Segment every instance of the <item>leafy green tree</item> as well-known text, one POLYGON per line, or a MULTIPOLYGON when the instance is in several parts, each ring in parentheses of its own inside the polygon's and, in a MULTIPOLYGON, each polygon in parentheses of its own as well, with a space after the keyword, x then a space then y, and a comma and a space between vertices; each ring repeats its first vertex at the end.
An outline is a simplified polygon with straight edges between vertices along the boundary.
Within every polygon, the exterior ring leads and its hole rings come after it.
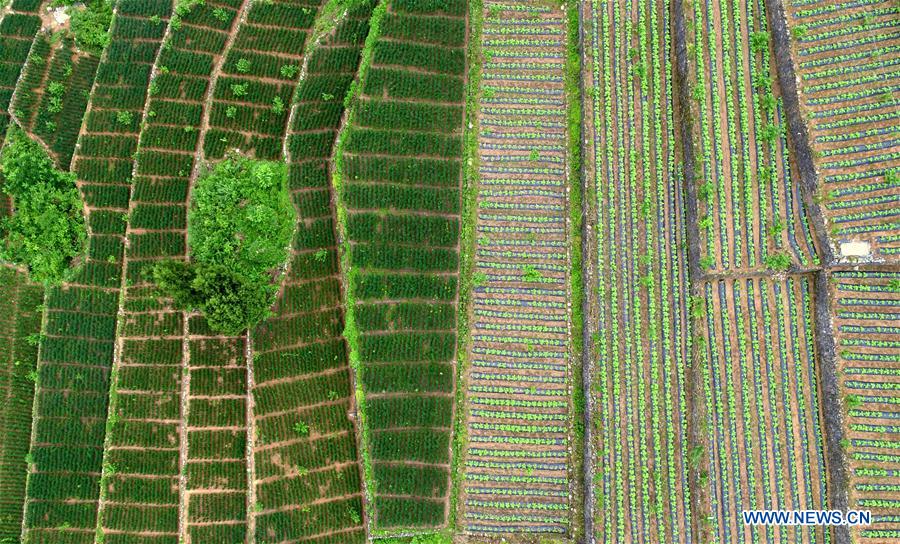
POLYGON ((272 279, 286 262, 295 219, 286 184, 286 169, 285 164, 250 160, 233 154, 197 180, 190 209, 188 238, 191 262, 163 261, 150 270, 151 279, 178 307, 202 310, 212 328, 225 334, 237 334, 265 319, 277 293, 277 287, 272 279))
POLYGON ((0 258, 27 266, 33 280, 48 285, 55 285, 63 280, 71 263, 86 250, 87 238, 82 204, 73 173, 56 170, 52 161, 41 146, 16 127, 11 127, 8 136, 8 144, 0 156, 0 170, 4 178, 3 191, 12 198, 14 213, 0 222, 1 243, 0 258))
POLYGON ((112 17, 112 3, 108 0, 91 0, 84 3, 84 7, 68 10, 71 14, 70 27, 75 36, 76 42, 80 48, 98 56, 109 43, 109 29, 112 17))

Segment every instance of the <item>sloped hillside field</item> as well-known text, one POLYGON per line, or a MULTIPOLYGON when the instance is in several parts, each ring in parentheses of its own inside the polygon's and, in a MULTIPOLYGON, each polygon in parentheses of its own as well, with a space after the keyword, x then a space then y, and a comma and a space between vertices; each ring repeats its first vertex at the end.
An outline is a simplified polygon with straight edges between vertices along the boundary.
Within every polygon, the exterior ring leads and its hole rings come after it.
POLYGON ((0 0, 0 544, 644 544, 707 543, 900 544, 900 141, 900 6, 893 0, 0 0), (744 511, 864 511, 862 524, 745 523, 744 511))

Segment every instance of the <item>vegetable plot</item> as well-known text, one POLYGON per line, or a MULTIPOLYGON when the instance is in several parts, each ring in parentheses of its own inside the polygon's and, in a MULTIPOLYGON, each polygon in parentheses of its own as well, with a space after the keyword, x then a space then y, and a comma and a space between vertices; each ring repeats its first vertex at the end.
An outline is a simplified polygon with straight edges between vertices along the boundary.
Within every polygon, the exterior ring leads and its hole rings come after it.
POLYGON ((481 44, 484 55, 478 138, 480 159, 474 271, 471 364, 466 385, 468 439, 462 499, 465 531, 476 534, 513 533, 569 533, 570 365, 568 288, 570 263, 568 231, 565 70, 566 32, 565 12, 535 1, 514 4, 490 1, 486 2, 481 44))
MULTIPOLYGON (((161 52, 144 48, 138 51, 151 66, 156 59, 145 118, 139 113, 130 122, 142 127, 137 149, 126 238, 124 273, 126 278, 118 343, 119 357, 114 371, 104 466, 100 528, 107 539, 118 538, 136 542, 177 542, 179 537, 181 450, 186 447, 183 417, 188 417, 190 404, 182 405, 189 377, 184 371, 185 316, 159 297, 144 275, 145 270, 163 258, 178 258, 186 254, 186 213, 189 175, 193 169, 201 118, 215 61, 224 54, 226 39, 238 9, 209 2, 177 11, 161 52)), ((197 370, 209 381, 211 371, 197 370)))
POLYGON ((460 203, 463 79, 464 63, 460 62, 466 38, 465 1, 427 2, 390 0, 380 21, 378 40, 372 42, 370 65, 362 68, 361 82, 337 155, 343 178, 338 183, 339 216, 350 246, 351 269, 346 269, 350 302, 356 302, 348 316, 350 348, 359 361, 364 411, 362 434, 372 464, 365 467, 374 493, 374 530, 442 526, 446 522, 454 393, 456 305, 460 203))
MULTIPOLYGON (((119 0, 111 31, 111 42, 100 65, 83 134, 73 164, 86 205, 90 230, 89 254, 72 283, 50 291, 46 301, 46 325, 38 368, 34 430, 31 447, 25 516, 25 537, 31 542, 93 543, 95 534, 105 431, 122 265, 123 240, 134 151, 155 51, 160 47, 172 3, 161 0, 119 0)), ((118 466, 124 466, 123 461, 108 460, 118 466)))
POLYGON ((868 241, 885 257, 896 257, 900 252, 900 136, 897 129, 900 119, 900 69, 900 6, 888 0, 872 1, 843 0, 828 2, 804 0, 785 1, 794 42, 794 59, 800 79, 801 102, 806 111, 833 237, 839 240, 859 239, 868 241))
POLYGON ((346 345, 342 337, 343 309, 329 171, 333 148, 344 107, 342 100, 356 74, 363 43, 368 33, 368 20, 374 6, 374 0, 351 10, 328 37, 307 53, 305 77, 298 86, 286 142, 290 187, 299 219, 286 281, 271 317, 253 331, 254 404, 256 483, 256 538, 258 542, 280 542, 297 538, 313 543, 351 544, 365 541, 360 468, 354 427, 347 415, 353 408, 346 345))
POLYGON ((0 300, 0 400, 0 436, 4 437, 0 443, 0 542, 17 542, 21 534, 23 505, 26 484, 28 447, 32 429, 32 405, 36 379, 37 343, 34 335, 39 334, 41 318, 39 308, 43 298, 43 287, 29 283, 22 272, 5 266, 0 268, 0 283, 3 289, 3 296, 0 300))
POLYGON ((75 50, 74 38, 68 37, 55 37, 46 30, 37 35, 15 93, 11 111, 22 128, 31 135, 41 140, 49 149, 59 168, 66 171, 69 167, 94 79, 96 75, 99 61, 98 57, 75 50))
POLYGON ((739 279, 705 283, 705 349, 701 350, 704 391, 706 395, 709 463, 708 474, 712 507, 712 530, 720 542, 769 542, 784 538, 815 542, 828 542, 823 527, 753 527, 744 525, 738 513, 743 510, 796 510, 827 509, 825 482, 826 472, 821 419, 818 363, 814 345, 812 293, 813 283, 806 275, 784 279, 739 279))
POLYGON ((589 134, 586 159, 595 179, 597 198, 597 280, 600 326, 592 332, 597 354, 590 391, 593 401, 594 457, 594 532, 599 542, 690 542, 691 530, 690 492, 687 481, 685 370, 689 359, 692 339, 687 311, 689 290, 681 174, 674 147, 676 122, 673 118, 672 45, 668 2, 597 1, 590 2, 590 33, 584 49, 589 52, 585 85, 594 90, 587 106, 594 132, 589 134))
POLYGON ((783 107, 771 56, 766 15, 763 2, 723 2, 704 0, 692 3, 693 52, 696 78, 692 91, 699 110, 699 145, 696 158, 703 168, 697 179, 701 213, 698 219, 703 257, 702 267, 718 270, 787 269, 792 263, 805 268, 818 263, 809 223, 799 190, 798 174, 790 156, 783 107))
POLYGON ((897 449, 900 442, 900 338, 900 271, 841 271, 833 273, 836 345, 839 357, 839 374, 844 402, 847 448, 850 464, 850 507, 872 511, 872 525, 855 529, 859 542, 882 542, 900 539, 900 521, 897 517, 898 495, 900 488, 900 454, 897 449))

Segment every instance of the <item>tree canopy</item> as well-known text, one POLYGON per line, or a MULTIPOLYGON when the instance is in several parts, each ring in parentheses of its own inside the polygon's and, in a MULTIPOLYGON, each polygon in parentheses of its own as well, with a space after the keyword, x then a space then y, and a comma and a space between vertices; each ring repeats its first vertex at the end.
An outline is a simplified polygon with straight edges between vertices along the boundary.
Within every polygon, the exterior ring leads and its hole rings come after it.
POLYGON ((273 303, 277 288, 278 271, 286 262, 295 219, 295 214, 286 186, 286 166, 281 163, 257 161, 234 155, 227 158, 199 178, 194 189, 189 214, 188 240, 191 262, 165 261, 151 269, 152 280, 180 307, 201 310, 214 330, 227 334, 237 334, 264 319, 273 303))
POLYGON ((83 209, 74 174, 57 170, 52 160, 41 146, 16 127, 10 127, 8 142, 0 155, 0 170, 4 178, 2 190, 12 198, 14 213, 0 222, 0 233, 3 239, 0 254, 3 259, 27 266, 33 280, 48 285, 55 285, 62 281, 74 259, 85 252, 87 239, 83 209))

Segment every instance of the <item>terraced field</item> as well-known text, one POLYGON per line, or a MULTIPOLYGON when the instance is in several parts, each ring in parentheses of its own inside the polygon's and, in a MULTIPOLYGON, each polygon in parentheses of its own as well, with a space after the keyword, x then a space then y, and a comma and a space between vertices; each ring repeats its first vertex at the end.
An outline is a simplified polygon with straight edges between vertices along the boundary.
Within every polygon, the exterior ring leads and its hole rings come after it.
MULTIPOLYGON (((221 64, 229 36, 237 25, 239 1, 231 5, 211 3, 179 11, 177 25, 171 25, 159 55, 145 59, 152 64, 152 92, 141 118, 143 127, 138 143, 126 233, 124 288, 111 409, 114 416, 106 443, 100 526, 108 538, 136 541, 177 541, 194 508, 190 492, 204 471, 182 459, 181 451, 192 452, 190 439, 198 417, 191 409, 216 396, 216 382, 208 376, 217 360, 200 363, 190 358, 192 345, 186 340, 188 316, 159 299, 152 285, 145 278, 144 269, 165 258, 183 258, 187 252, 186 221, 190 179, 195 164, 203 113, 217 67, 221 64), (189 384, 196 373, 198 384, 194 389, 189 384), (184 519, 181 510, 189 510, 184 519)), ((246 384, 235 386, 232 374, 225 383, 246 396, 246 384)), ((241 482, 244 471, 221 471, 241 482)), ((186 532, 192 538, 196 529, 188 525, 186 532)), ((216 497, 211 493, 202 498, 210 501, 216 497)))
POLYGON ((0 215, 0 543, 57 544, 449 544, 453 542, 574 543, 900 543, 898 428, 900 277, 900 157, 897 143, 900 7, 887 0, 580 0, 0 0, 0 215), (870 526, 752 527, 741 520, 740 511, 848 508, 872 511, 870 526), (51 259, 79 236, 79 209, 86 215, 88 246, 66 273, 35 286, 26 275, 51 259), (10 123, 40 144, 19 150, 7 133, 10 123), (65 172, 73 172, 83 204, 69 196, 65 172), (228 201, 227 212, 210 217, 207 199, 228 201), (254 166, 239 174, 220 168, 224 159, 254 166), (276 187, 285 173, 289 199, 276 187))
POLYGON ((256 539, 260 542, 282 542, 295 539, 318 543, 354 543, 364 541, 362 488, 355 429, 348 416, 355 410, 346 344, 341 336, 343 323, 342 295, 329 169, 334 145, 344 107, 339 97, 346 93, 356 73, 374 2, 365 3, 353 11, 308 53, 304 68, 305 74, 296 91, 285 147, 290 168, 289 181, 299 220, 286 282, 270 318, 253 331, 254 406, 256 485, 256 499, 261 509, 256 515, 256 539))
POLYGON ((255 475, 248 468, 248 399, 247 352, 246 337, 223 337, 210 330, 202 317, 191 317, 189 322, 187 379, 190 387, 183 419, 186 447, 181 457, 184 486, 182 534, 187 542, 242 542, 247 539, 249 518, 256 505, 248 499, 248 479, 255 475))
MULTIPOLYGON (((0 14, 0 82, 0 136, 5 136, 10 121, 9 110, 10 103, 17 83, 26 62, 34 39, 41 26, 41 21, 37 14, 40 2, 33 0, 17 0, 9 6, 7 13, 0 14)), ((10 211, 10 199, 5 193, 0 196, 0 216, 6 216, 10 211)))
POLYGON ((99 63, 99 59, 94 55, 77 51, 72 37, 54 38, 49 30, 42 30, 35 38, 11 105, 11 111, 22 128, 42 141, 50 150, 59 167, 63 169, 69 169, 72 156, 99 63))
POLYGON ((349 262, 344 263, 350 312, 347 335, 364 399, 359 394, 366 484, 374 498, 370 522, 375 531, 444 526, 446 522, 455 382, 456 304, 458 281, 463 83, 466 3, 458 0, 422 3, 411 0, 390 0, 375 10, 379 30, 361 70, 359 93, 355 98, 338 152, 342 177, 337 196, 341 235, 349 245, 349 262))
POLYGON ((873 525, 857 529, 856 536, 863 542, 893 542, 900 538, 900 519, 896 516, 900 486, 900 457, 897 453, 900 411, 897 407, 900 386, 900 331, 900 270, 880 271, 869 270, 833 272, 834 303, 841 384, 844 397, 845 418, 850 466, 850 490, 851 506, 872 511, 873 525))
POLYGON ((801 104, 808 122, 832 237, 835 242, 862 241, 870 243, 876 257, 895 259, 900 253, 900 147, 897 128, 900 117, 900 97, 897 92, 900 81, 900 5, 886 0, 849 1, 787 0, 785 4, 793 37, 794 60, 800 80, 801 104))
POLYGON ((591 372, 593 451, 594 536, 601 542, 690 542, 692 517, 686 467, 686 371, 692 341, 687 312, 688 285, 682 176, 675 154, 675 125, 673 120, 672 45, 668 10, 634 2, 592 2, 586 14, 592 31, 585 46, 588 55, 586 85, 595 90, 585 110, 593 124, 586 155, 589 177, 596 190, 596 286, 599 318, 591 330, 597 356, 591 372))

